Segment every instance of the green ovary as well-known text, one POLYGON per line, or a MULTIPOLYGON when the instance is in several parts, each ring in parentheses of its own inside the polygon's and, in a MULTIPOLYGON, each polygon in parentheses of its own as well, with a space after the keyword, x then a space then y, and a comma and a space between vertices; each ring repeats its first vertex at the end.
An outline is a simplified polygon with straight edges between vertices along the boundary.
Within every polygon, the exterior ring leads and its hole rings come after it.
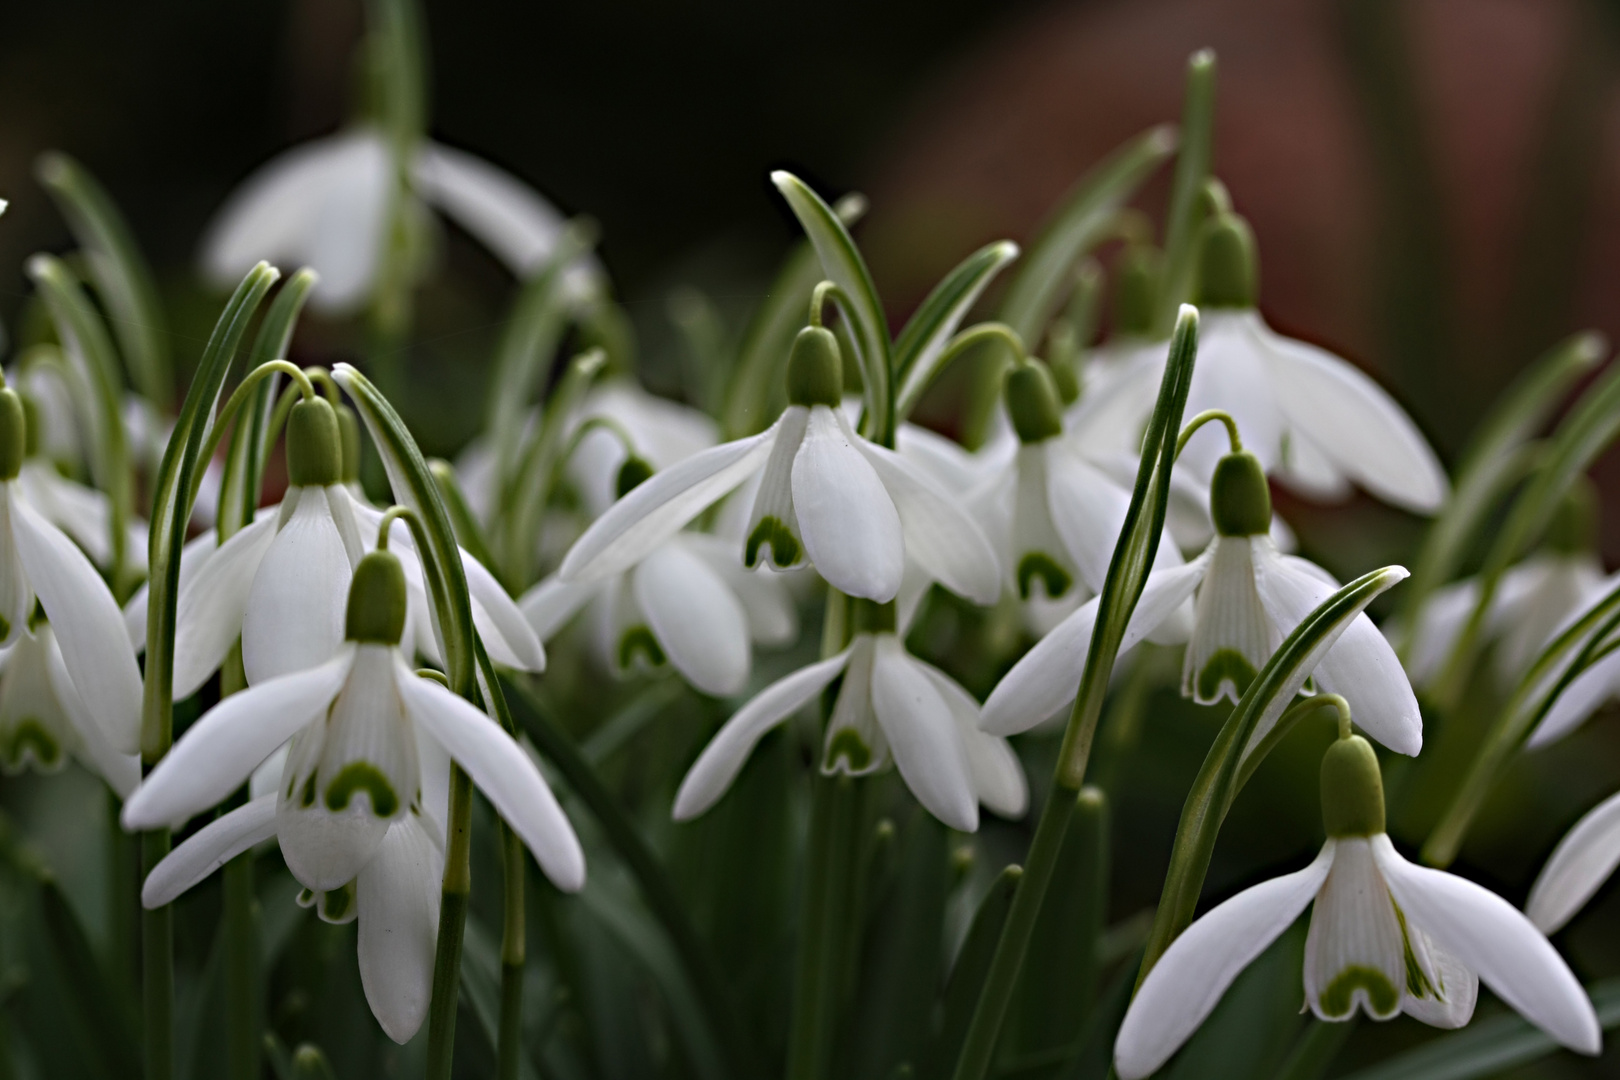
POLYGON ((1387 1016, 1395 1012, 1399 999, 1396 988, 1382 972, 1364 966, 1352 965, 1340 972, 1319 996, 1318 1004, 1323 1014, 1336 1019, 1348 1018, 1354 1006, 1354 995, 1357 988, 1365 991, 1370 1013, 1378 1016, 1387 1016))
POLYGON ((1028 600, 1031 594, 1032 579, 1040 578, 1047 598, 1056 599, 1066 594, 1073 583, 1072 575, 1048 555, 1038 552, 1032 552, 1024 555, 1019 562, 1017 569, 1017 583, 1021 599, 1028 600))
POLYGON ((389 781, 377 767, 365 761, 354 761, 345 766, 326 788, 324 801, 328 810, 335 812, 345 809, 357 792, 363 791, 368 795, 372 812, 380 817, 391 817, 399 807, 399 799, 389 781))
POLYGON ((799 559, 801 547, 798 539, 783 521, 774 516, 766 516, 761 519, 748 538, 745 550, 745 565, 750 568, 757 566, 760 548, 766 545, 770 547, 772 564, 781 569, 794 565, 799 559))
POLYGON ((635 626, 626 631, 620 640, 617 659, 620 669, 630 669, 638 651, 645 657, 652 666, 662 666, 666 661, 665 653, 648 627, 644 626, 635 626))
POLYGON ((62 751, 60 744, 47 728, 37 720, 26 718, 17 723, 10 733, 5 746, 6 763, 13 769, 20 768, 30 756, 40 769, 51 770, 61 763, 62 751))
POLYGON ((1218 693, 1223 681, 1231 681, 1239 698, 1257 675, 1255 669, 1243 655, 1232 649, 1220 649, 1213 654, 1198 673, 1197 682, 1198 697, 1205 700, 1213 699, 1218 693))
POLYGON ((872 761, 872 753, 870 747, 853 728, 845 728, 835 733, 827 749, 825 771, 834 771, 841 759, 845 762, 849 771, 857 774, 867 769, 872 761))

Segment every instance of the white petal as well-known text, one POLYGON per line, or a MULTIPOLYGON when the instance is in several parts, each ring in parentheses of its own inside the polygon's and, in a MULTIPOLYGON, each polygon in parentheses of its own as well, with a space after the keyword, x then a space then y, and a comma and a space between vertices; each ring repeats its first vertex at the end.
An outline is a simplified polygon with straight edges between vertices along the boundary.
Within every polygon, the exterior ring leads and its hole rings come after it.
POLYGON ((1307 432, 1311 443, 1352 479, 1386 502, 1420 513, 1436 512, 1449 491, 1445 473, 1422 434, 1389 395, 1362 371, 1331 353, 1262 329, 1270 345, 1264 356, 1278 404, 1292 429, 1307 432))
POLYGON ((846 650, 832 657, 801 669, 769 685, 732 716, 709 743, 682 781, 673 808, 674 821, 686 821, 702 814, 724 794, 763 735, 806 705, 842 672, 849 661, 850 651, 846 650))
POLYGON ((107 497, 101 492, 63 477, 53 466, 39 459, 31 459, 25 462, 16 481, 23 496, 40 515, 62 530, 81 546, 95 563, 106 566, 111 556, 110 513, 107 497))
POLYGON ((1578 727, 1608 700, 1614 697, 1620 684, 1620 651, 1598 661, 1571 681, 1554 702, 1528 740, 1527 748, 1537 748, 1555 742, 1578 727))
POLYGON ((418 797, 419 773, 414 729, 407 719, 404 704, 393 684, 395 648, 375 643, 353 644, 354 658, 347 680, 326 716, 314 791, 317 798, 331 810, 334 793, 341 799, 365 800, 366 811, 378 817, 399 818, 418 797), (353 764, 377 772, 387 784, 386 789, 369 783, 349 788, 347 794, 332 792, 332 787, 353 764))
MULTIPOLYGON (((1373 738, 1395 752, 1415 756, 1422 748, 1422 716, 1410 683, 1392 647, 1364 613, 1356 615, 1314 670, 1315 685, 1324 692, 1341 694, 1351 703, 1354 721, 1373 738)), ((1294 565, 1303 561, 1277 557, 1267 537, 1255 543, 1255 580, 1263 604, 1285 633, 1292 631, 1310 612, 1337 589, 1294 565)))
MULTIPOLYGON (((183 553, 177 606, 173 688, 176 701, 191 696, 219 666, 240 635, 255 574, 277 532, 277 514, 265 514, 214 550, 197 550, 197 569, 188 576, 183 553)), ((143 618, 139 636, 144 645, 146 630, 143 618)), ((211 529, 208 535, 218 537, 211 529)))
POLYGON ((975 832, 978 824, 978 800, 962 741, 949 708, 920 665, 906 654, 902 643, 892 634, 877 635, 871 690, 873 707, 902 778, 921 804, 948 826, 962 832, 975 832))
POLYGON ((322 666, 272 680, 227 697, 192 725, 125 804, 121 820, 131 830, 182 823, 192 815, 217 804, 239 786, 258 765, 292 735, 322 714, 341 690, 355 656, 350 647, 322 666))
POLYGON ((1269 615, 1258 592, 1252 542, 1249 538, 1218 536, 1210 548, 1209 568, 1196 599, 1196 623, 1183 663, 1182 693, 1201 704, 1213 704, 1224 697, 1236 704, 1291 627, 1282 627, 1269 615))
MULTIPOLYGON (((1048 460, 1048 495, 1053 520, 1086 584, 1094 592, 1101 592, 1129 508, 1131 494, 1059 441, 1052 441, 1048 460)), ((1161 551, 1173 552, 1173 545, 1160 542, 1161 551)))
POLYGON ((631 573, 632 589, 636 601, 670 663, 697 689, 717 697, 739 693, 747 680, 750 664, 750 646, 747 620, 742 607, 724 581, 700 558, 677 539, 651 554, 631 573))
POLYGON ((479 157, 447 146, 431 142, 422 144, 411 165, 412 179, 419 194, 449 215, 490 250, 519 278, 527 277, 551 257, 566 221, 558 210, 522 181, 479 157))
POLYGON ((978 489, 970 492, 964 503, 977 520, 988 522, 1006 580, 1027 603, 1059 598, 1070 599, 1088 590, 1081 578, 1080 571, 1054 521, 1048 481, 1048 450, 1057 443, 1053 440, 1046 443, 1019 446, 1013 478, 1003 474, 991 477, 978 489), (1054 581, 1049 578, 1055 571, 1063 576, 1054 581))
POLYGON ((1169 1059, 1204 1021, 1236 976, 1290 926, 1316 894, 1329 872, 1336 842, 1330 839, 1312 864, 1301 871, 1275 878, 1237 894, 1198 919, 1170 945, 1146 978, 1126 1014, 1115 1043, 1114 1061, 1120 1080, 1137 1080, 1153 1073, 1169 1059))
POLYGON ((1303 973, 1306 998, 1313 1012, 1322 1020, 1347 1020, 1361 1006, 1373 1019, 1388 1019, 1400 1011, 1407 980, 1404 937, 1387 889, 1377 869, 1367 840, 1359 837, 1338 838, 1332 866, 1316 897, 1306 944, 1303 973))
POLYGON ((170 903, 236 856, 275 835, 276 813, 276 795, 272 793, 255 799, 214 820, 194 834, 162 860, 148 875, 142 887, 141 899, 144 907, 154 909, 170 903))
POLYGON ((492 660, 501 665, 523 671, 539 673, 545 669, 546 659, 543 647, 536 633, 505 589, 487 569, 463 549, 459 549, 469 589, 474 625, 492 660))
POLYGON ((417 677, 400 659, 396 659, 396 679, 413 719, 437 739, 489 799, 496 810, 524 842, 552 882, 567 893, 583 887, 585 876, 584 854, 574 831, 538 770, 509 735, 491 718, 432 680, 417 677))
POLYGON ((1479 586, 1475 579, 1467 579, 1436 590, 1424 603, 1413 626, 1402 629, 1410 640, 1408 644, 1408 668, 1412 681, 1418 685, 1427 685, 1438 677, 1457 640, 1478 602, 1479 586))
POLYGON ((295 511, 270 544, 254 576, 241 631, 244 669, 250 685, 326 662, 344 640, 344 624, 349 588, 353 576, 351 561, 322 488, 302 488, 295 511))
POLYGON ((1555 933, 1577 913, 1620 865, 1620 794, 1604 801, 1587 813, 1560 841, 1532 887, 1525 909, 1530 920, 1545 933, 1555 933))
POLYGON ((127 799, 141 782, 141 761, 138 753, 122 753, 115 749, 90 713, 67 670, 60 648, 47 622, 36 629, 46 652, 46 673, 56 698, 82 744, 81 755, 88 765, 107 782, 120 799, 127 799))
MULTIPOLYGON (((179 576, 179 592, 183 597, 199 567, 218 549, 218 531, 209 527, 181 548, 179 576)), ((126 628, 137 654, 145 650, 147 632, 149 583, 143 583, 125 604, 124 613, 126 628)))
MULTIPOLYGON (((1195 366, 1184 416, 1191 417, 1211 408, 1227 411, 1237 422, 1244 448, 1257 456, 1269 472, 1281 459, 1283 419, 1263 356, 1267 346, 1257 311, 1212 309, 1203 313, 1199 334, 1198 362, 1195 366)), ((1209 423, 1188 440, 1179 463, 1207 483, 1217 462, 1228 450, 1228 435, 1221 425, 1209 423)))
POLYGON ((601 591, 601 582, 588 583, 564 582, 554 574, 534 585, 518 602, 519 608, 541 641, 549 640, 601 591))
POLYGON ((774 426, 759 435, 713 447, 653 475, 612 506, 587 529, 566 556, 557 574, 564 581, 586 582, 597 581, 629 569, 766 462, 779 429, 774 426))
POLYGON ((249 779, 249 797, 255 799, 267 794, 275 794, 279 787, 289 756, 290 742, 283 744, 255 768, 249 779))
POLYGON ((768 569, 750 571, 740 566, 736 558, 734 544, 706 534, 686 533, 681 536, 682 543, 706 562, 711 570, 718 574, 743 608, 752 640, 759 645, 785 646, 797 639, 799 625, 797 609, 785 577, 768 569))
POLYGON ((355 881, 358 912, 358 962, 364 991, 372 1012, 390 1038, 403 1045, 417 1032, 429 1008, 439 915, 443 854, 414 812, 392 825, 374 856, 355 881))
MULTIPOLYGON (((1032 647, 997 684, 982 708, 981 728, 990 734, 1005 736, 1027 731, 1058 712, 1076 697, 1090 645, 1100 599, 1094 598, 1075 611, 1032 647)), ((1179 609, 1204 577, 1206 562, 1202 560, 1150 574, 1121 643, 1121 653, 1144 638, 1179 609)))
POLYGON ((67 668, 90 716, 100 727, 109 745, 120 753, 131 754, 139 750, 142 688, 141 676, 124 627, 122 614, 108 587, 83 552, 59 530, 42 519, 19 498, 12 501, 12 530, 18 557, 52 625, 67 668))
POLYGON ((792 471, 809 422, 809 409, 794 404, 786 409, 777 425, 778 433, 758 481, 757 489, 750 500, 743 549, 743 562, 746 567, 771 566, 780 569, 801 566, 805 560, 802 532, 793 504, 792 471))
POLYGON ((1402 1003, 1402 1012, 1424 1023, 1441 1028, 1454 1029, 1466 1026, 1473 1014, 1478 994, 1479 977, 1454 956, 1442 949, 1418 928, 1407 925, 1408 939, 1414 956, 1429 980, 1438 990, 1438 996, 1413 997, 1409 987, 1402 1003))
POLYGON ((905 550, 900 518, 892 498, 869 459, 861 453, 861 438, 850 431, 837 412, 826 406, 812 407, 806 434, 792 465, 792 488, 795 512, 809 559, 826 581, 844 593, 881 602, 893 599, 901 583, 905 550))
POLYGON ((1601 1030, 1587 994, 1543 934, 1527 918, 1495 894, 1458 876, 1408 863, 1395 850, 1386 835, 1372 838, 1374 854, 1391 892, 1410 922, 1475 972, 1497 996, 1560 1043, 1582 1053, 1597 1054, 1601 1045, 1601 1030))
POLYGON ((1283 442, 1281 459, 1274 473, 1291 489, 1314 501, 1325 503, 1336 503, 1348 498, 1353 490, 1350 479, 1335 463, 1331 455, 1313 441, 1308 430, 1295 426, 1288 431, 1283 442))
POLYGON ((983 531, 953 495, 926 473, 898 453, 857 438, 844 419, 839 420, 846 437, 866 456, 887 490, 900 520, 905 552, 948 589, 980 605, 994 604, 1001 590, 1000 569, 995 553, 983 531))
POLYGON ((925 675, 948 708, 960 736, 976 794, 982 804, 1000 816, 1012 820, 1022 819, 1028 809, 1029 797, 1028 785, 1021 762, 1006 740, 980 730, 980 716, 978 704, 967 691, 942 671, 926 663, 913 659, 912 663, 925 675))

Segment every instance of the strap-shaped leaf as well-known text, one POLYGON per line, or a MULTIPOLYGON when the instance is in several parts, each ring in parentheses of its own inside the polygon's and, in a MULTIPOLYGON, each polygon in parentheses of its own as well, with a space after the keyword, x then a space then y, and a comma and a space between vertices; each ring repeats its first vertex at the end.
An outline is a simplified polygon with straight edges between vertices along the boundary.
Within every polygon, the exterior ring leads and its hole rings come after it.
POLYGON ((999 308, 999 317, 1034 348, 1062 302, 1069 268, 1108 235, 1117 212, 1177 148, 1176 128, 1162 124, 1132 138, 1080 179, 1059 209, 1041 229, 1012 280, 999 308))
POLYGON ((895 341, 894 360, 898 388, 896 406, 897 423, 903 422, 941 369, 940 362, 948 342, 961 322, 997 273, 1019 255, 1019 247, 1010 241, 998 241, 987 245, 968 257, 938 283, 907 323, 895 341))
POLYGON ((1188 60, 1178 154, 1165 233, 1165 276, 1160 299, 1159 325, 1167 328, 1178 304, 1191 299, 1199 236, 1203 220, 1203 194, 1212 164, 1216 69, 1215 52, 1206 48, 1194 53, 1188 60))
POLYGON ((1137 983, 1138 987, 1161 955, 1192 920, 1219 830, 1238 789, 1241 769, 1251 743, 1264 736, 1280 717, 1321 659, 1373 599, 1408 576, 1406 569, 1393 565, 1365 574, 1328 597, 1295 627, 1248 688, 1218 734, 1185 801, 1160 902, 1137 983))
POLYGON ((173 391, 166 322, 150 270, 125 219, 100 184, 80 163, 62 152, 44 153, 36 162, 36 174, 57 205, 87 258, 93 282, 108 312, 130 378, 137 391, 163 413, 172 409, 173 391))
POLYGON ((1014 894, 1022 875, 1022 867, 1009 864, 995 879, 981 901, 946 982, 942 996, 942 1022, 934 1041, 923 1058, 922 1077, 948 1077, 951 1063, 956 1060, 1009 912, 1014 894))

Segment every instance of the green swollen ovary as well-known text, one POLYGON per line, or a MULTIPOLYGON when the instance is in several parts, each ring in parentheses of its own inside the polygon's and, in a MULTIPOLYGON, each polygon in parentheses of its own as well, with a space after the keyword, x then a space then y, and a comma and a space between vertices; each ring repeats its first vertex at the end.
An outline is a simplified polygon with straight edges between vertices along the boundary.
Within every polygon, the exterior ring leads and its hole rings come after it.
POLYGON ((760 520, 748 538, 745 553, 745 565, 751 569, 757 565, 761 546, 769 546, 772 563, 779 568, 787 568, 798 562, 801 549, 800 541, 783 521, 774 516, 766 516, 760 520))
POLYGON ((665 654, 655 637, 647 626, 639 625, 626 630, 620 640, 617 659, 620 669, 627 669, 631 667, 638 652, 642 654, 652 666, 662 666, 666 661, 665 654))
POLYGON ((354 761, 344 766, 327 786, 324 800, 328 810, 335 812, 345 809, 355 794, 362 791, 367 794, 372 812, 380 817, 391 817, 399 807, 399 799, 388 780, 376 766, 364 761, 354 761))
POLYGON ((1032 580, 1040 577, 1047 599, 1056 599, 1066 595, 1073 582, 1073 576, 1052 557, 1042 552, 1025 553, 1017 565, 1017 582, 1020 598, 1024 600, 1030 599, 1032 580))
POLYGON ((1358 965, 1350 965, 1340 972, 1319 997, 1319 1004, 1324 1014, 1335 1019, 1347 1018, 1353 1007, 1354 993, 1358 988, 1365 991, 1370 1010, 1376 1016, 1388 1016, 1394 1012, 1398 1004, 1398 994, 1395 987, 1383 973, 1375 969, 1358 965))
POLYGON ((846 762, 848 771, 858 774, 866 770, 872 763, 872 751, 856 730, 847 726, 834 734, 827 751, 826 760, 826 769, 831 770, 836 768, 840 760, 846 762))
POLYGON ((1215 698, 1219 692, 1223 682, 1230 681, 1240 698, 1257 675, 1255 668, 1242 654, 1232 649, 1220 649, 1213 654, 1197 675, 1197 691, 1200 699, 1209 700, 1215 698))

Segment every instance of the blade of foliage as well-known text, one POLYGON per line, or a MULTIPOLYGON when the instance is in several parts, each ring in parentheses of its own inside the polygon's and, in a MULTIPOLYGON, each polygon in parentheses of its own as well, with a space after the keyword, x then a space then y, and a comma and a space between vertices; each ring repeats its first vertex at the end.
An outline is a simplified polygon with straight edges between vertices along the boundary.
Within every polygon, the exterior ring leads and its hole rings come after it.
POLYGON ((1011 906, 1012 900, 1023 872, 1021 867, 1009 865, 996 877, 980 903, 945 984, 941 997, 941 1024, 918 1073, 926 1080, 947 1077, 958 1056, 1011 906))
MULTIPOLYGON (((465 946, 461 971, 462 987, 492 1051, 498 1046, 501 1010, 501 967, 499 950, 490 931, 474 916, 470 916, 466 927, 465 946)), ((519 1076, 527 1080, 538 1080, 539 1073, 526 1051, 518 1057, 519 1076)))
POLYGON ((1058 1080, 1101 1080, 1112 1075, 1113 1044, 1132 997, 1133 975, 1139 954, 1130 962, 1126 963, 1112 979, 1087 1019, 1075 1051, 1065 1068, 1057 1074, 1058 1080))
POLYGON ((896 407, 897 423, 905 420, 941 369, 940 361, 946 345, 963 319, 995 276, 1019 255, 1019 246, 1009 241, 997 241, 983 247, 963 261, 935 286, 898 335, 894 345, 894 366, 898 385, 896 407))
POLYGON ((163 413, 172 409, 174 392, 168 346, 166 322, 150 269, 124 218, 100 184, 78 161, 63 153, 51 151, 41 155, 36 164, 36 174, 59 208, 87 259, 92 279, 110 318, 131 381, 137 391, 163 413))
POLYGON ((1206 48, 1189 57, 1179 145, 1165 232, 1165 274, 1161 296, 1159 323, 1167 330, 1179 304, 1190 299, 1197 256, 1198 239, 1203 220, 1203 191, 1212 168, 1216 72, 1215 52, 1206 48))

